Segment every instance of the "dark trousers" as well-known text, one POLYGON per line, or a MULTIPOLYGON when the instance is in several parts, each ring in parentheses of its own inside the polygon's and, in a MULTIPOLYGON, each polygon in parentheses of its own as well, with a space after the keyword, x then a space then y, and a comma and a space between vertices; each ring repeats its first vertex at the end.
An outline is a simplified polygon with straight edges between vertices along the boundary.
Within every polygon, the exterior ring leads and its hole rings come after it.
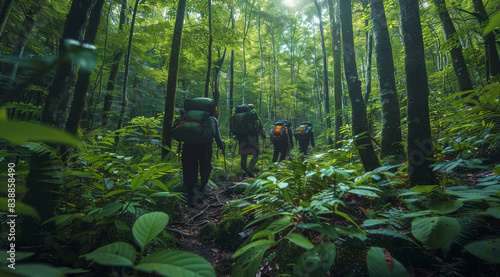
POLYGON ((202 144, 194 144, 184 143, 182 150, 183 181, 185 186, 187 190, 188 196, 192 196, 194 194, 193 189, 198 180, 198 168, 200 175, 201 180, 200 187, 200 191, 204 190, 208 182, 212 169, 211 161, 212 159, 212 143, 202 144))
POLYGON ((307 152, 309 145, 309 139, 302 139, 304 140, 299 140, 299 153, 307 154, 307 152))
POLYGON ((275 141, 273 142, 274 148, 273 158, 272 162, 274 163, 274 162, 278 161, 278 157, 280 157, 279 161, 280 161, 284 160, 287 154, 288 148, 288 141, 284 140, 282 141, 275 141))

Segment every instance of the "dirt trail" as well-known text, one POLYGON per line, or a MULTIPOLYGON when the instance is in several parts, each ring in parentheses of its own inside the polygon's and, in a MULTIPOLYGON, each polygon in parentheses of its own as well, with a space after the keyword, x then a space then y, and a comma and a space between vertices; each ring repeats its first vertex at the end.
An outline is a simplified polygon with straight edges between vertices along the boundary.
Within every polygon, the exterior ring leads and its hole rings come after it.
POLYGON ((223 216, 221 209, 230 200, 238 199, 239 197, 233 193, 231 188, 228 188, 228 183, 218 183, 220 189, 212 190, 205 194, 196 194, 195 207, 191 208, 187 206, 184 202, 179 202, 176 208, 178 212, 179 218, 170 224, 167 229, 171 234, 175 236, 178 241, 180 249, 194 253, 204 258, 215 267, 222 261, 224 257, 233 254, 226 250, 222 250, 216 245, 212 241, 208 242, 202 241, 198 234, 201 227, 210 222, 217 224, 222 220, 223 216))

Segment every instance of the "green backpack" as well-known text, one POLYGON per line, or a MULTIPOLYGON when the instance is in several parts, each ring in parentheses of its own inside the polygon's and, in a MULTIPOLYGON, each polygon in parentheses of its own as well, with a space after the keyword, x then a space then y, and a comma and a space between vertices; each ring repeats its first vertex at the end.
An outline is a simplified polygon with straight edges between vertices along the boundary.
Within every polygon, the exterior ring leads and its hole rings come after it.
POLYGON ((213 117, 215 113, 215 102, 209 98, 195 98, 191 99, 185 99, 184 106, 185 113, 179 124, 174 125, 171 130, 171 135, 175 140, 187 143, 198 144, 211 143, 215 135, 215 122, 213 117))
POLYGON ((258 133, 260 125, 260 120, 255 109, 251 109, 248 105, 240 105, 235 108, 235 112, 230 119, 230 128, 231 132, 235 135, 246 135, 252 133, 258 133))

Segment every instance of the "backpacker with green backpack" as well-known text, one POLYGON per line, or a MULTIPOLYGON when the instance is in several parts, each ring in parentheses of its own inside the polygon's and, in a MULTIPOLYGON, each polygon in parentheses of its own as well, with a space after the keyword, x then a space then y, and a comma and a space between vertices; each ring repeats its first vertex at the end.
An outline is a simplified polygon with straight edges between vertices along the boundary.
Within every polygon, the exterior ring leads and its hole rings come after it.
POLYGON ((271 140, 273 141, 277 141, 286 140, 288 135, 288 129, 285 124, 285 123, 281 121, 277 121, 271 132, 271 140))
POLYGON ((246 135, 252 133, 258 133, 260 125, 260 120, 256 110, 251 108, 247 105, 243 104, 235 107, 235 113, 231 116, 230 121, 230 128, 231 132, 235 135, 246 135))
POLYGON ((175 125, 171 130, 171 134, 173 139, 187 143, 199 144, 210 143, 212 142, 215 135, 215 125, 214 116, 216 108, 214 100, 209 98, 193 98, 191 99, 186 99, 184 103, 184 108, 185 112, 179 124, 175 125))

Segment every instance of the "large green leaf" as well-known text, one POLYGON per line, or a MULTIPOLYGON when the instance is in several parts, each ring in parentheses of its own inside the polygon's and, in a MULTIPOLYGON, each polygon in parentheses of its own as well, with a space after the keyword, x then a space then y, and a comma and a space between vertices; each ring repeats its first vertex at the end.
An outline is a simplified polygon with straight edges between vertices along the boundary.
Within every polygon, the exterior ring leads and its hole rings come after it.
POLYGON ((147 214, 142 215, 134 224, 132 230, 133 234, 135 238, 138 242, 141 247, 141 252, 143 252, 147 244, 159 234, 165 227, 168 223, 169 219, 168 215, 162 212, 152 212, 147 214))
POLYGON ((465 250, 478 257, 490 263, 500 264, 500 239, 491 239, 489 240, 485 240, 474 242, 465 246, 465 250))
POLYGON ((404 277, 409 275, 404 266, 398 261, 392 257, 387 261, 384 249, 377 247, 371 247, 368 252, 367 259, 368 272, 370 277, 392 277, 390 276, 399 277, 404 277), (393 263, 389 268, 388 262, 393 263))
POLYGON ((0 139, 4 139, 15 144, 20 144, 32 141, 33 142, 48 142, 52 143, 65 144, 73 146, 78 146, 80 142, 78 139, 66 132, 50 127, 32 123, 20 121, 0 121, 0 139))
POLYGON ((231 276, 246 277, 255 277, 258 270, 263 256, 266 250, 274 245, 273 241, 267 240, 258 240, 253 242, 241 249, 237 251, 233 257, 237 258, 232 270, 231 276))
POLYGON ((379 197, 376 193, 370 190, 364 189, 359 189, 355 188, 357 189, 352 189, 347 192, 363 196, 375 197, 379 197))
POLYGON ((424 218, 417 218, 412 221, 412 233, 419 241, 423 243, 427 246, 434 249, 438 249, 443 247, 450 242, 460 233, 461 227, 457 219, 448 217, 426 217, 424 218))
POLYGON ((133 266, 136 258, 137 254, 133 246, 127 243, 123 242, 115 242, 108 245, 101 247, 90 253, 82 256, 89 260, 93 260, 98 263, 103 265, 114 266, 133 266))
POLYGON ((330 225, 323 223, 304 223, 296 225, 298 228, 314 230, 329 237, 330 239, 335 240, 339 235, 335 228, 330 225))
POLYGON ((498 219, 500 219, 500 207, 491 207, 489 208, 488 208, 486 212, 492 216, 498 219))
POLYGON ((265 229, 268 230, 275 234, 295 224, 291 221, 291 216, 284 216, 284 217, 274 221, 265 229))
POLYGON ((151 273, 155 272, 160 275, 164 276, 187 277, 215 277, 216 275, 214 270, 210 263, 201 257, 193 253, 177 250, 166 250, 151 254, 144 258, 134 269, 151 273))
POLYGON ((287 236, 286 236, 282 239, 287 239, 294 243, 300 247, 305 248, 303 249, 309 250, 313 248, 314 246, 307 238, 297 233, 292 233, 287 236))
POLYGON ((328 270, 332 265, 334 261, 336 252, 336 246, 332 243, 324 243, 322 244, 316 245, 313 249, 309 250, 301 255, 298 260, 293 270, 292 276, 308 277, 309 276, 314 277, 319 276, 323 276, 328 270))
POLYGON ((432 199, 429 205, 429 210, 431 210, 441 214, 446 214, 455 212, 463 206, 463 202, 458 200, 451 200, 445 199, 447 200, 439 199, 432 199))
POLYGON ((491 32, 500 25, 500 12, 497 12, 490 20, 489 22, 485 28, 482 35, 485 36, 491 32))
MULTIPOLYGON (((35 208, 24 203, 20 202, 16 202, 15 204, 14 212, 17 214, 23 214, 35 217, 36 219, 40 219, 40 217, 38 213, 35 208)), ((2 197, 0 197, 0 210, 10 211, 10 209, 8 206, 9 203, 8 198, 2 197)))

